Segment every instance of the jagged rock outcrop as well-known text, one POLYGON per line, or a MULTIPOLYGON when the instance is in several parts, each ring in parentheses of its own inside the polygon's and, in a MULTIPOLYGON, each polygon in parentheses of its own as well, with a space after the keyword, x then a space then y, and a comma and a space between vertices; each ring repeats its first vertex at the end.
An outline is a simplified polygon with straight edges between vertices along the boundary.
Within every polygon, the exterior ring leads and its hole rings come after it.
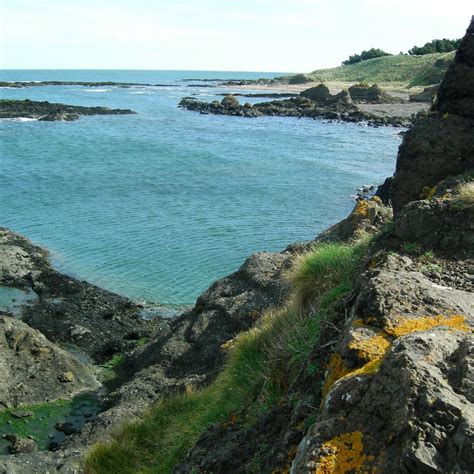
POLYGON ((474 168, 474 20, 470 25, 453 62, 440 85, 436 102, 433 106, 431 112, 424 116, 420 116, 413 127, 408 131, 399 150, 396 168, 390 190, 390 196, 395 214, 408 202, 425 197, 423 193, 423 188, 431 188, 449 175, 456 176, 474 168))
POLYGON ((433 109, 443 114, 446 113, 458 115, 468 118, 474 119, 474 16, 456 53, 455 60, 449 68, 437 92, 437 99, 433 109))

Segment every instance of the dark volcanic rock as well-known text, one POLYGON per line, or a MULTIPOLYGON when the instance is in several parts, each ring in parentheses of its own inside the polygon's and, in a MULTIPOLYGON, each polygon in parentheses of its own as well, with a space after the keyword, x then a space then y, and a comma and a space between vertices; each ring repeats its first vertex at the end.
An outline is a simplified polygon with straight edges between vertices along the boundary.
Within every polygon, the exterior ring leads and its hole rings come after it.
POLYGON ((229 115, 245 117, 275 116, 294 117, 305 117, 352 122, 366 122, 370 125, 378 126, 382 125, 405 126, 411 121, 405 118, 389 116, 383 117, 370 113, 362 111, 352 104, 348 92, 344 90, 332 96, 326 86, 320 85, 302 92, 299 96, 286 99, 250 104, 240 105, 237 99, 231 95, 227 95, 221 103, 214 101, 210 103, 198 101, 193 98, 183 98, 178 106, 185 109, 200 112, 205 114, 209 113, 223 115, 229 115))
POLYGON ((321 83, 320 85, 305 90, 300 93, 300 96, 305 97, 312 100, 316 102, 325 103, 331 96, 329 89, 327 86, 321 83))
POLYGON ((454 62, 448 70, 444 79, 441 84, 437 93, 437 99, 433 109, 442 113, 456 114, 464 117, 474 119, 474 16, 466 33, 456 53, 454 62))
POLYGON ((136 114, 132 110, 126 109, 111 109, 104 107, 90 107, 67 105, 65 104, 51 103, 47 101, 40 102, 28 100, 5 100, 0 100, 0 118, 17 118, 21 117, 34 118, 44 121, 67 121, 76 120, 79 116, 86 115, 113 115, 136 114))
POLYGON ((424 197, 423 190, 434 186, 449 175, 459 175, 474 168, 474 19, 471 23, 453 62, 440 85, 436 102, 428 115, 419 117, 412 129, 407 133, 399 150, 396 168, 390 190, 390 195, 395 213, 410 201, 424 197))

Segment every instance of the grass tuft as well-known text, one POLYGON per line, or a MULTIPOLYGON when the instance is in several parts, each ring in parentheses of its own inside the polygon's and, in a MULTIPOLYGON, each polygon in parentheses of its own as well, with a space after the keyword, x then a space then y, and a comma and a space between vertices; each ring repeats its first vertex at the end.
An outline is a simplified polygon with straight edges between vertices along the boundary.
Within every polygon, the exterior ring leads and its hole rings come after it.
POLYGON ((471 182, 466 182, 460 183, 457 187, 457 189, 458 195, 456 196, 458 200, 463 202, 467 204, 473 204, 474 202, 474 181, 469 181, 471 182))
MULTIPOLYGON (((224 368, 213 382, 204 389, 192 390, 163 399, 146 412, 140 420, 127 423, 113 435, 110 442, 95 445, 88 454, 84 462, 86 472, 90 474, 114 473, 118 474, 159 472, 168 474, 183 459, 207 428, 214 424, 251 423, 281 401, 287 399, 288 391, 302 370, 314 375, 320 368, 314 363, 306 367, 307 363, 319 337, 322 320, 330 318, 335 314, 338 302, 350 292, 361 261, 367 249, 367 241, 353 245, 337 244, 320 244, 307 254, 300 257, 290 279, 294 283, 298 304, 293 301, 279 310, 266 312, 256 327, 238 336, 229 345, 229 358, 224 368), (309 310, 301 311, 305 300, 310 300, 312 304, 309 310)), ((264 462, 265 452, 262 447, 255 462, 259 466, 264 462)))
POLYGON ((355 275, 359 269, 362 256, 366 254, 369 241, 366 237, 355 244, 326 243, 317 245, 314 250, 295 259, 295 263, 288 276, 293 288, 293 303, 295 310, 301 313, 309 311, 320 303, 323 296, 328 297, 328 291, 345 292, 351 287, 355 275))

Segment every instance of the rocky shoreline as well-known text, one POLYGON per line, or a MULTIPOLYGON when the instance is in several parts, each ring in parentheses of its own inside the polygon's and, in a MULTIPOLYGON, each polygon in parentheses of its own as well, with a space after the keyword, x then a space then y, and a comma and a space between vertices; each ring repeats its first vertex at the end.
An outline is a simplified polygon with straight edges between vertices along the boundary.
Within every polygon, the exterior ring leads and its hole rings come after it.
POLYGON ((92 107, 78 106, 56 103, 51 103, 47 101, 38 102, 27 99, 23 100, 18 100, 2 99, 0 102, 0 119, 9 118, 28 118, 35 119, 39 121, 72 121, 77 120, 80 116, 97 115, 127 115, 137 113, 129 109, 112 109, 105 107, 92 107))
MULTIPOLYGON (((259 412, 247 402, 224 419, 206 419, 205 427, 170 469, 175 473, 216 472, 288 472, 292 473, 361 472, 455 472, 472 473, 474 462, 474 142, 474 76, 474 18, 428 114, 419 115, 400 146, 395 173, 373 197, 359 200, 348 217, 309 242, 295 243, 280 253, 260 253, 250 256, 237 272, 214 283, 197 300, 195 306, 173 320, 142 321, 139 306, 129 300, 57 272, 49 263, 46 251, 7 229, 0 229, 0 289, 29 293, 18 314, 3 310, 0 315, 0 401, 9 420, 36 417, 39 403, 72 398, 85 391, 105 389, 99 413, 48 451, 37 451, 36 440, 13 433, 5 434, 13 455, 0 457, 0 468, 7 474, 37 473, 116 472, 96 469, 83 458, 94 442, 121 438, 116 429, 133 418, 145 424, 149 405, 176 392, 192 395, 212 383, 231 358, 240 335, 261 334, 270 323, 263 313, 283 307, 294 294, 288 271, 321 242, 352 245, 362 240, 368 242, 352 287, 341 297, 331 293, 333 308, 332 318, 320 318, 318 331, 310 340, 309 356, 299 362, 292 379, 285 370, 286 360, 277 359, 280 395, 259 412), (98 365, 114 367, 116 379, 104 385, 98 365), (95 365, 62 348, 70 343, 88 355, 95 365)), ((319 86, 301 98, 344 113, 357 112, 344 94, 335 97, 319 86)), ((305 296, 299 317, 316 318, 313 305, 322 305, 321 296, 305 296)), ((137 441, 132 435, 120 447, 121 462, 137 441)), ((145 434, 144 443, 163 426, 155 423, 145 434)), ((263 351, 283 343, 277 338, 258 350, 263 351)), ((238 111, 234 99, 224 98, 227 108, 238 111)), ((152 459, 156 448, 151 444, 149 453, 152 459)))
MULTIPOLYGON (((289 98, 253 104, 247 102, 242 105, 234 95, 226 95, 221 101, 205 102, 199 101, 191 97, 185 97, 179 102, 179 107, 204 114, 230 115, 251 118, 266 116, 305 117, 348 122, 364 122, 371 126, 385 126, 408 127, 414 119, 414 114, 401 116, 388 113, 380 113, 364 110, 364 106, 400 104, 404 104, 404 100, 389 95, 376 86, 355 85, 332 96, 327 86, 321 84, 306 90, 295 96, 291 94, 289 98)), ((254 94, 253 97, 275 97, 271 94, 254 94)), ((404 108, 400 106, 396 110, 403 113, 404 108)), ((251 98, 252 95, 241 94, 251 98)), ((289 97, 286 95, 280 95, 279 97, 289 97)), ((423 109, 418 107, 417 111, 423 109)))

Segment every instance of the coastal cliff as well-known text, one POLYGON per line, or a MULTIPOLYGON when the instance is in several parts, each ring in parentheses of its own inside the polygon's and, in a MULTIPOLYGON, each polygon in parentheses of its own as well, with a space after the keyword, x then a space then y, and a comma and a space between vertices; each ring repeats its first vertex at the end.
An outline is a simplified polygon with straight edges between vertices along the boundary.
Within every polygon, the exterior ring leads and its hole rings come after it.
MULTIPOLYGON (((129 301, 58 273, 49 265, 46 252, 6 229, 1 234, 2 267, 1 284, 37 294, 22 311, 22 323, 9 314, 2 316, 2 356, 25 367, 33 362, 59 381, 50 398, 69 397, 82 390, 93 390, 99 385, 92 369, 55 345, 73 342, 99 364, 120 353, 115 381, 108 389, 98 415, 55 449, 0 457, 0 468, 9 473, 34 472, 210 472, 340 473, 351 472, 473 472, 474 463, 474 336, 473 270, 474 266, 474 151, 472 147, 474 98, 474 23, 473 19, 429 113, 418 118, 400 146, 396 172, 380 197, 358 201, 349 216, 310 242, 293 244, 280 253, 261 253, 250 256, 238 271, 212 285, 190 310, 170 322, 158 319, 149 324, 138 318, 139 308, 129 301)), ((11 399, 12 389, 3 394, 5 407, 17 409, 43 400, 44 385, 31 383, 39 395, 11 399)))

